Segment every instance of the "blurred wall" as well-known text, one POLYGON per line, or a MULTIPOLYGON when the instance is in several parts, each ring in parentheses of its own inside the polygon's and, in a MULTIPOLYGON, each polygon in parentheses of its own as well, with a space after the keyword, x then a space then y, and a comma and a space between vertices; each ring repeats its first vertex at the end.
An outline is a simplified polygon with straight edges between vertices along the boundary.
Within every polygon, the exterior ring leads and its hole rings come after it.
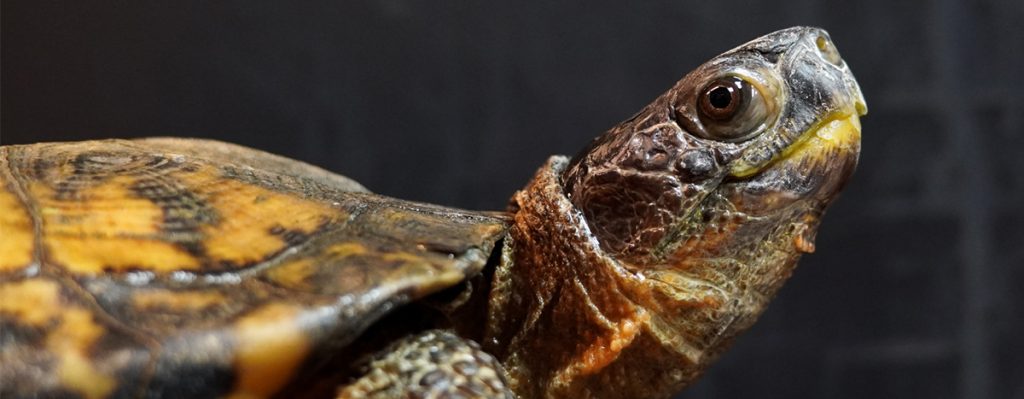
POLYGON ((985 399, 1024 398, 1024 161, 1024 27, 1024 1, 897 1, 879 0, 827 3, 816 1, 692 1, 440 2, 411 0, 276 2, 131 2, 3 0, 0 143, 162 135, 205 137, 231 141, 301 159, 355 178, 386 195, 480 209, 500 209, 550 153, 573 154, 592 137, 632 114, 703 60, 761 34, 794 24, 826 27, 862 85, 872 111, 864 120, 864 148, 859 172, 823 224, 816 255, 809 255, 762 319, 684 398, 848 398, 881 397, 985 399))

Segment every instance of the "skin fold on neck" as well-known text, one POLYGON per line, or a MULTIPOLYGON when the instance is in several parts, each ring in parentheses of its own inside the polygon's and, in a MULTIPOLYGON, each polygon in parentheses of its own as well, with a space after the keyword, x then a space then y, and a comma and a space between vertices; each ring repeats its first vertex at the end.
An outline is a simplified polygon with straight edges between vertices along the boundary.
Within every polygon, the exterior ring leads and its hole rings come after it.
MULTIPOLYGON (((603 252, 580 213, 565 196, 558 175, 567 162, 565 158, 553 157, 528 186, 514 197, 515 220, 491 289, 489 319, 484 344, 496 353, 510 372, 512 386, 522 397, 656 397, 667 396, 698 375, 706 362, 703 345, 692 343, 664 331, 664 326, 645 306, 662 302, 658 297, 659 282, 645 279, 603 252)), ((672 304, 697 315, 722 305, 725 301, 700 295, 672 304)))

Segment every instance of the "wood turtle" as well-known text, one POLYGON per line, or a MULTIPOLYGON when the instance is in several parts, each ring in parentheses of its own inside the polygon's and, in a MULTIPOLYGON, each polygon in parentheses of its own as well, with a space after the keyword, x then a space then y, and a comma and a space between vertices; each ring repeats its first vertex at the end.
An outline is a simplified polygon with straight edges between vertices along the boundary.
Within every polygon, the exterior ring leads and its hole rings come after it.
POLYGON ((666 398, 694 381, 739 333, 751 326, 804 253, 813 251, 818 221, 856 167, 860 145, 859 118, 867 109, 858 85, 823 29, 796 27, 768 34, 716 57, 694 70, 637 114, 600 136, 574 158, 552 156, 502 212, 474 212, 374 195, 354 181, 307 164, 236 145, 200 139, 153 138, 4 146, 0 155, 0 397, 155 398, 233 397, 446 398, 666 398))

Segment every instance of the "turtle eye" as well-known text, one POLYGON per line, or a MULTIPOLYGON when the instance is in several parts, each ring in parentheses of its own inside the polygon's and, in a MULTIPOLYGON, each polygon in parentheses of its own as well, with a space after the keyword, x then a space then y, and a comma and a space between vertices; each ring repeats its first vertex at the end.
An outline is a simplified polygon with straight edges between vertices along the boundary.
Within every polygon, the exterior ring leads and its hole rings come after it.
POLYGON ((712 81, 701 91, 697 101, 697 107, 707 138, 725 141, 739 141, 749 138, 765 121, 769 112, 769 108, 763 96, 756 87, 739 77, 729 76, 712 81))

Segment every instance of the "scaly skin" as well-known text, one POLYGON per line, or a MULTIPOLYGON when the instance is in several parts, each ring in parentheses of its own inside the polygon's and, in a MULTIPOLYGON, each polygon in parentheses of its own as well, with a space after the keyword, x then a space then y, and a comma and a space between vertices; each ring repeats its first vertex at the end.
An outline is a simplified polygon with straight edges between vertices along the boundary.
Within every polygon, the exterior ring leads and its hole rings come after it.
POLYGON ((513 200, 514 221, 495 280, 485 347, 498 355, 509 371, 513 389, 526 398, 666 398, 695 380, 737 334, 750 327, 792 271, 801 253, 813 251, 813 238, 821 216, 856 167, 860 139, 858 115, 867 112, 857 84, 822 29, 793 28, 765 36, 706 62, 633 118, 608 131, 572 161, 554 157, 513 200), (699 102, 722 77, 743 79, 764 98, 762 120, 752 124, 743 114, 721 123, 702 115, 699 102))

